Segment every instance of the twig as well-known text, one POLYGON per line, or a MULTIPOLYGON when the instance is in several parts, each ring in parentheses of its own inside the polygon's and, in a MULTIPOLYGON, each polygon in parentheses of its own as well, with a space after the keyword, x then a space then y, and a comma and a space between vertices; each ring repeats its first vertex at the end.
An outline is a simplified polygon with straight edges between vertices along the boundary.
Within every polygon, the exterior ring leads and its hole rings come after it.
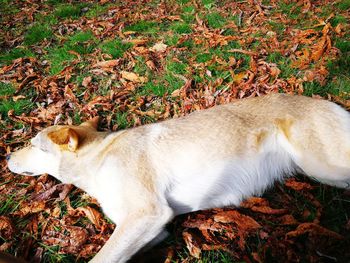
POLYGON ((239 10, 240 12, 238 18, 238 27, 241 27, 242 24, 243 12, 240 8, 239 10))

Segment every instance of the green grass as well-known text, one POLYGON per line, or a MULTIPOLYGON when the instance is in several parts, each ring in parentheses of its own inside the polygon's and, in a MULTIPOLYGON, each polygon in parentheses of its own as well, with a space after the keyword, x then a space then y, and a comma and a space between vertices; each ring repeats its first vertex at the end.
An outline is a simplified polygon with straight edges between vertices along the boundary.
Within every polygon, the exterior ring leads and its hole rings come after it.
POLYGON ((331 20, 331 25, 334 27, 338 25, 339 24, 344 24, 344 25, 348 22, 347 18, 341 15, 335 15, 331 20))
POLYGON ((15 89, 12 85, 8 83, 0 82, 0 96, 12 95, 14 94, 16 90, 15 89))
POLYGON ((158 25, 158 23, 152 21, 148 21, 142 20, 138 22, 125 27, 124 30, 125 31, 134 31, 136 32, 149 34, 153 34, 157 33, 158 25))
POLYGON ((0 0, 0 14, 3 14, 0 17, 0 21, 2 21, 3 15, 14 15, 20 11, 19 5, 18 7, 13 1, 9 0, 0 0))
POLYGON ((107 4, 103 5, 99 3, 89 7, 89 9, 86 13, 85 16, 89 18, 92 18, 97 17, 107 12, 108 9, 110 5, 107 4))
MULTIPOLYGON (((172 73, 168 73, 164 75, 163 80, 165 84, 166 90, 167 93, 170 94, 175 90, 180 88, 185 84, 183 79, 178 76, 177 76, 172 73)), ((164 93, 165 95, 165 92, 164 93)))
POLYGON ((208 53, 201 53, 197 55, 196 58, 196 62, 200 63, 204 63, 212 59, 212 54, 208 53))
POLYGON ((123 43, 121 40, 117 39, 112 39, 114 40, 109 40, 101 43, 98 47, 101 48, 102 52, 110 55, 114 58, 118 58, 122 57, 125 51, 132 47, 132 44, 128 43, 123 43))
POLYGON ((69 52, 70 48, 66 46, 61 46, 63 47, 55 47, 47 49, 48 53, 45 58, 49 61, 50 67, 49 72, 52 76, 58 73, 64 69, 76 56, 70 53, 69 52))
POLYGON ((167 71, 172 72, 176 74, 184 74, 188 71, 186 70, 188 66, 187 64, 175 61, 169 60, 166 65, 167 71))
POLYGON ((349 40, 341 39, 337 39, 335 43, 335 46, 343 53, 350 52, 350 42, 349 40))
MULTIPOLYGON (((23 113, 27 112, 32 108, 33 104, 29 99, 22 99, 15 101, 11 98, 4 98, 2 99, 0 98, 0 115, 4 118, 6 118, 9 111, 13 110, 15 115, 19 115, 23 113)), ((16 90, 11 84, 0 82, 0 96, 13 96, 16 90)))
POLYGON ((216 2, 215 0, 201 0, 202 3, 205 8, 209 9, 213 7, 216 2))
POLYGON ((156 96, 161 97, 165 95, 167 91, 167 89, 164 84, 160 83, 158 83, 148 82, 148 84, 147 82, 143 88, 142 86, 141 95, 147 95, 151 94, 156 96))
POLYGON ((33 107, 33 103, 29 100, 28 99, 24 99, 16 101, 14 101, 11 99, 9 100, 2 100, 0 106, 0 113, 3 117, 7 116, 8 112, 11 110, 13 110, 15 115, 20 115, 23 113, 27 112, 33 107))
POLYGON ((19 206, 21 200, 17 200, 18 198, 19 197, 15 194, 10 194, 12 195, 7 195, 6 198, 2 199, 0 203, 0 215, 4 215, 9 214, 17 210, 19 206))
POLYGON ((68 4, 62 4, 56 7, 54 14, 58 17, 61 18, 77 18, 82 15, 81 10, 83 7, 83 5, 81 4, 70 4, 66 3, 68 4))
POLYGON ((85 55, 91 53, 97 45, 97 42, 91 31, 83 32, 78 32, 70 37, 64 42, 63 46, 59 46, 51 47, 47 49, 47 53, 45 57, 50 63, 50 68, 49 72, 51 75, 55 75, 65 68, 70 62, 77 58, 77 56, 69 51, 73 51, 78 53, 81 55, 85 55))
POLYGON ((36 23, 43 24, 49 26, 56 25, 59 21, 59 19, 53 14, 42 14, 40 13, 36 15, 35 18, 36 23))
POLYGON ((180 35, 176 34, 170 34, 172 35, 167 35, 165 39, 165 44, 169 46, 176 46, 176 45, 178 42, 180 38, 180 35))
POLYGON ((42 24, 35 24, 29 28, 26 33, 24 37, 24 44, 29 45, 37 44, 45 39, 49 39, 53 38, 53 33, 51 29, 48 25, 42 24))
POLYGON ((316 82, 306 83, 304 85, 304 91, 305 95, 311 96, 313 94, 317 94, 325 97, 329 94, 340 96, 349 99, 350 97, 350 57, 347 55, 343 55, 339 60, 333 61, 328 62, 328 66, 329 74, 327 83, 323 86, 316 82))
POLYGON ((118 127, 118 129, 125 129, 130 127, 131 125, 127 118, 128 114, 127 112, 117 112, 112 120, 112 124, 116 124, 118 127))
POLYGON ((268 21, 269 25, 271 26, 272 30, 278 34, 282 34, 285 29, 285 25, 282 23, 277 22, 273 21, 268 21))
POLYGON ((33 52, 30 50, 24 47, 19 47, 12 49, 7 52, 0 53, 0 65, 9 64, 15 59, 20 58, 29 57, 33 57, 35 56, 33 52))
POLYGON ((350 8, 350 0, 342 0, 337 3, 339 4, 336 4, 336 7, 342 10, 349 10, 350 8))
POLYGON ((205 18, 206 18, 207 22, 209 27, 214 28, 219 28, 223 27, 226 23, 226 19, 221 15, 217 12, 213 12, 208 14, 207 14, 205 18))
POLYGON ((241 262, 239 261, 234 260, 230 254, 226 252, 222 251, 203 251, 203 252, 200 259, 197 259, 189 257, 188 251, 186 249, 178 254, 178 255, 181 261, 185 260, 186 262, 193 263, 237 263, 241 262), (192 259, 189 261, 187 260, 190 258, 192 259))
POLYGON ((96 46, 96 40, 94 36, 91 31, 85 31, 87 32, 81 31, 83 32, 78 32, 75 34, 69 37, 67 43, 66 41, 65 46, 69 49, 74 51, 82 55, 91 53, 96 46))
POLYGON ((174 33, 181 34, 188 34, 192 32, 191 26, 189 24, 180 22, 177 22, 172 25, 171 24, 171 29, 172 29, 174 33))

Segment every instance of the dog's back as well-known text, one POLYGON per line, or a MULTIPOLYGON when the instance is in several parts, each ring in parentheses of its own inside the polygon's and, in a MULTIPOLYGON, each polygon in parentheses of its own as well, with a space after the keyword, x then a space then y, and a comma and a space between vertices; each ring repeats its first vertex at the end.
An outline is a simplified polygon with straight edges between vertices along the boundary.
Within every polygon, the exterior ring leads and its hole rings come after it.
POLYGON ((169 202, 179 213, 219 206, 239 204, 242 199, 253 194, 259 194, 276 180, 296 171, 300 171, 323 182, 340 187, 348 187, 350 172, 350 140, 348 136, 350 132, 350 118, 348 113, 338 105, 324 100, 318 100, 305 97, 277 94, 239 101, 235 103, 215 107, 211 109, 194 113, 187 117, 163 122, 158 124, 143 127, 133 132, 147 134, 146 151, 152 162, 152 166, 156 167, 157 177, 169 178, 156 181, 167 182, 166 186, 169 202))

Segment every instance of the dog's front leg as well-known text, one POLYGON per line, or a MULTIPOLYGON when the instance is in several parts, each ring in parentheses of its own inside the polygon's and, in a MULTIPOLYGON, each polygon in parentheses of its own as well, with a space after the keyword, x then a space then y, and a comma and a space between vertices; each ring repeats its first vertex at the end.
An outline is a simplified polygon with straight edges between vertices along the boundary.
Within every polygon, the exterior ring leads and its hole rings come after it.
POLYGON ((131 213, 119 224, 117 222, 117 226, 115 230, 108 241, 90 262, 93 263, 109 263, 107 262, 119 263, 126 262, 134 254, 158 235, 163 230, 165 225, 173 218, 173 211, 168 207, 163 207, 152 212, 144 210, 131 213))

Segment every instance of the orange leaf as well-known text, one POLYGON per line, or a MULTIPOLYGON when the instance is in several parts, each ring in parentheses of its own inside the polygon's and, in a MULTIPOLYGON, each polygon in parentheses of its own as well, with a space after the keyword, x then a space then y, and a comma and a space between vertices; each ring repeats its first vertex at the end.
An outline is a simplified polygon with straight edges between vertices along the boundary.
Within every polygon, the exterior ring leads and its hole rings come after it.
POLYGON ((141 77, 136 74, 136 73, 124 71, 119 72, 121 73, 122 78, 133 82, 143 83, 147 81, 147 78, 145 77, 141 77))
POLYGON ((294 179, 296 178, 291 178, 287 180, 286 179, 285 186, 294 190, 297 191, 312 190, 313 188, 310 184, 303 182, 299 182, 294 179))
POLYGON ((182 232, 183 238, 190 253, 190 255, 198 259, 199 259, 201 254, 201 250, 197 243, 193 238, 192 234, 186 231, 182 232))

